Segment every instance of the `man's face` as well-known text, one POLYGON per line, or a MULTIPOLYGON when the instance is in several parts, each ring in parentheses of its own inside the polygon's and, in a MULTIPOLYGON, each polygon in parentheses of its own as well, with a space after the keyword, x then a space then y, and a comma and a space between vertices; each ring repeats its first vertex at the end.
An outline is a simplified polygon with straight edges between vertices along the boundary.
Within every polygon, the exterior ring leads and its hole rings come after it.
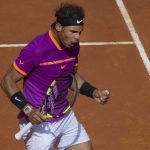
POLYGON ((63 26, 62 25, 61 30, 59 33, 59 38, 60 42, 64 45, 63 46, 68 48, 72 47, 75 43, 79 42, 79 39, 81 34, 83 30, 83 26, 63 26))

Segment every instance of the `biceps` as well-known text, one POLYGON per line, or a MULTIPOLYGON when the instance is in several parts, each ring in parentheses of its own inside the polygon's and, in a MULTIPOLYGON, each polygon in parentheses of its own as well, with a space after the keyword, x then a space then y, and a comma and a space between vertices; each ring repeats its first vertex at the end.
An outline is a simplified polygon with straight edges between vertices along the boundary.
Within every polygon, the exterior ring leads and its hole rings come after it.
POLYGON ((4 77, 4 79, 9 81, 10 79, 12 82, 16 82, 15 83, 19 81, 23 78, 23 74, 22 76, 19 72, 18 73, 12 65, 7 72, 4 77))
POLYGON ((12 95, 19 90, 19 89, 16 84, 16 82, 17 82, 23 78, 23 75, 22 75, 16 71, 13 67, 14 66, 11 66, 1 81, 1 86, 4 91, 7 95, 8 97, 12 97, 10 96, 12 95))

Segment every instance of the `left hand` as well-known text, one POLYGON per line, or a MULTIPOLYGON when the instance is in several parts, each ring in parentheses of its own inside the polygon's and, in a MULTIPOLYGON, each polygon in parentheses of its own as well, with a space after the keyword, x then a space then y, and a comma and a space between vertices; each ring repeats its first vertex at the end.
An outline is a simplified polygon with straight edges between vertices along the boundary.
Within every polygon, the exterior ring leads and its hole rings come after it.
POLYGON ((107 103, 108 100, 110 96, 110 92, 107 90, 103 90, 101 91, 97 89, 93 92, 93 97, 98 103, 103 104, 107 103))

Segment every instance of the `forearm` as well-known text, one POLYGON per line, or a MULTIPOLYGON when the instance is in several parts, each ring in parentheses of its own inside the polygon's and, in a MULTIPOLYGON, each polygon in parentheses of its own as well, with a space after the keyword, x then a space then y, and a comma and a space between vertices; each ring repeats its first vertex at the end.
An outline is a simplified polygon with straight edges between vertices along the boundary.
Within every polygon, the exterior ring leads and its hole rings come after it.
POLYGON ((7 78, 3 78, 5 79, 2 79, 1 83, 1 87, 5 93, 10 99, 12 95, 20 90, 16 83, 14 82, 10 82, 11 79, 7 78))
POLYGON ((76 78, 78 82, 78 87, 80 95, 81 94, 89 97, 96 100, 98 102, 102 104, 106 103, 109 97, 109 93, 110 94, 108 90, 104 90, 100 91, 97 87, 95 87, 84 79, 82 76, 77 73, 76 74, 76 78))
POLYGON ((4 91, 14 105, 16 105, 19 109, 23 111, 25 115, 29 117, 29 119, 33 124, 41 122, 46 120, 39 111, 37 111, 30 105, 28 103, 23 94, 21 93, 19 88, 15 82, 9 82, 9 79, 6 78, 1 81, 1 86, 4 91), (34 115, 35 117, 35 118, 33 117, 34 115), (16 100, 17 98, 17 102, 16 100))
POLYGON ((1 86, 5 93, 9 98, 13 104, 15 104, 18 108, 22 109, 27 103, 27 101, 24 96, 21 92, 18 86, 17 87, 17 82, 21 80, 23 77, 22 75, 15 70, 13 66, 11 66, 9 70, 8 70, 6 74, 3 78, 1 82, 1 86))
POLYGON ((78 84, 78 88, 79 90, 85 81, 83 77, 78 73, 76 73, 75 76, 76 79, 78 84))
POLYGON ((78 84, 78 87, 79 93, 90 97, 93 98, 93 94, 94 90, 98 89, 96 88, 89 83, 78 73, 76 73, 75 76, 77 80, 78 84))

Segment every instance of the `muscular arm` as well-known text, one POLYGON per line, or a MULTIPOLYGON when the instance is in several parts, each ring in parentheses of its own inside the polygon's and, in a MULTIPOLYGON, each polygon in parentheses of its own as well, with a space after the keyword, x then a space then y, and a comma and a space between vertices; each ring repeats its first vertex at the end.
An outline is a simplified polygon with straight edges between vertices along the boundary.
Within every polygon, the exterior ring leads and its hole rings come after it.
MULTIPOLYGON (((1 86, 4 91, 9 98, 17 92, 20 91, 19 87, 17 86, 17 82, 21 80, 21 78, 22 80, 24 76, 19 73, 15 70, 13 66, 11 66, 1 81, 1 86)), ((36 109, 32 108, 33 110, 34 111, 28 114, 26 114, 31 122, 34 124, 37 124, 43 121, 43 120, 45 121, 46 120, 43 116, 39 111, 40 110, 34 110, 36 109)), ((29 105, 28 103, 26 106, 29 105)))
POLYGON ((78 84, 78 89, 80 89, 80 88, 85 81, 83 78, 84 77, 80 77, 82 76, 78 74, 80 73, 76 73, 75 76, 76 79, 78 84))
MULTIPOLYGON (((103 104, 107 102, 109 97, 109 93, 110 94, 108 91, 104 90, 100 91, 99 89, 95 89, 93 92, 93 99, 97 101, 98 103, 103 104)), ((81 78, 81 74, 80 76, 77 72, 75 75, 78 85, 78 89, 80 89, 84 82, 86 82, 82 76, 81 78)))
POLYGON ((21 80, 21 78, 22 80, 24 76, 19 73, 15 70, 13 66, 12 65, 4 76, 2 80, 1 81, 1 86, 4 91, 9 98, 15 93, 19 91, 20 90, 18 86, 17 87, 17 82, 21 80))

